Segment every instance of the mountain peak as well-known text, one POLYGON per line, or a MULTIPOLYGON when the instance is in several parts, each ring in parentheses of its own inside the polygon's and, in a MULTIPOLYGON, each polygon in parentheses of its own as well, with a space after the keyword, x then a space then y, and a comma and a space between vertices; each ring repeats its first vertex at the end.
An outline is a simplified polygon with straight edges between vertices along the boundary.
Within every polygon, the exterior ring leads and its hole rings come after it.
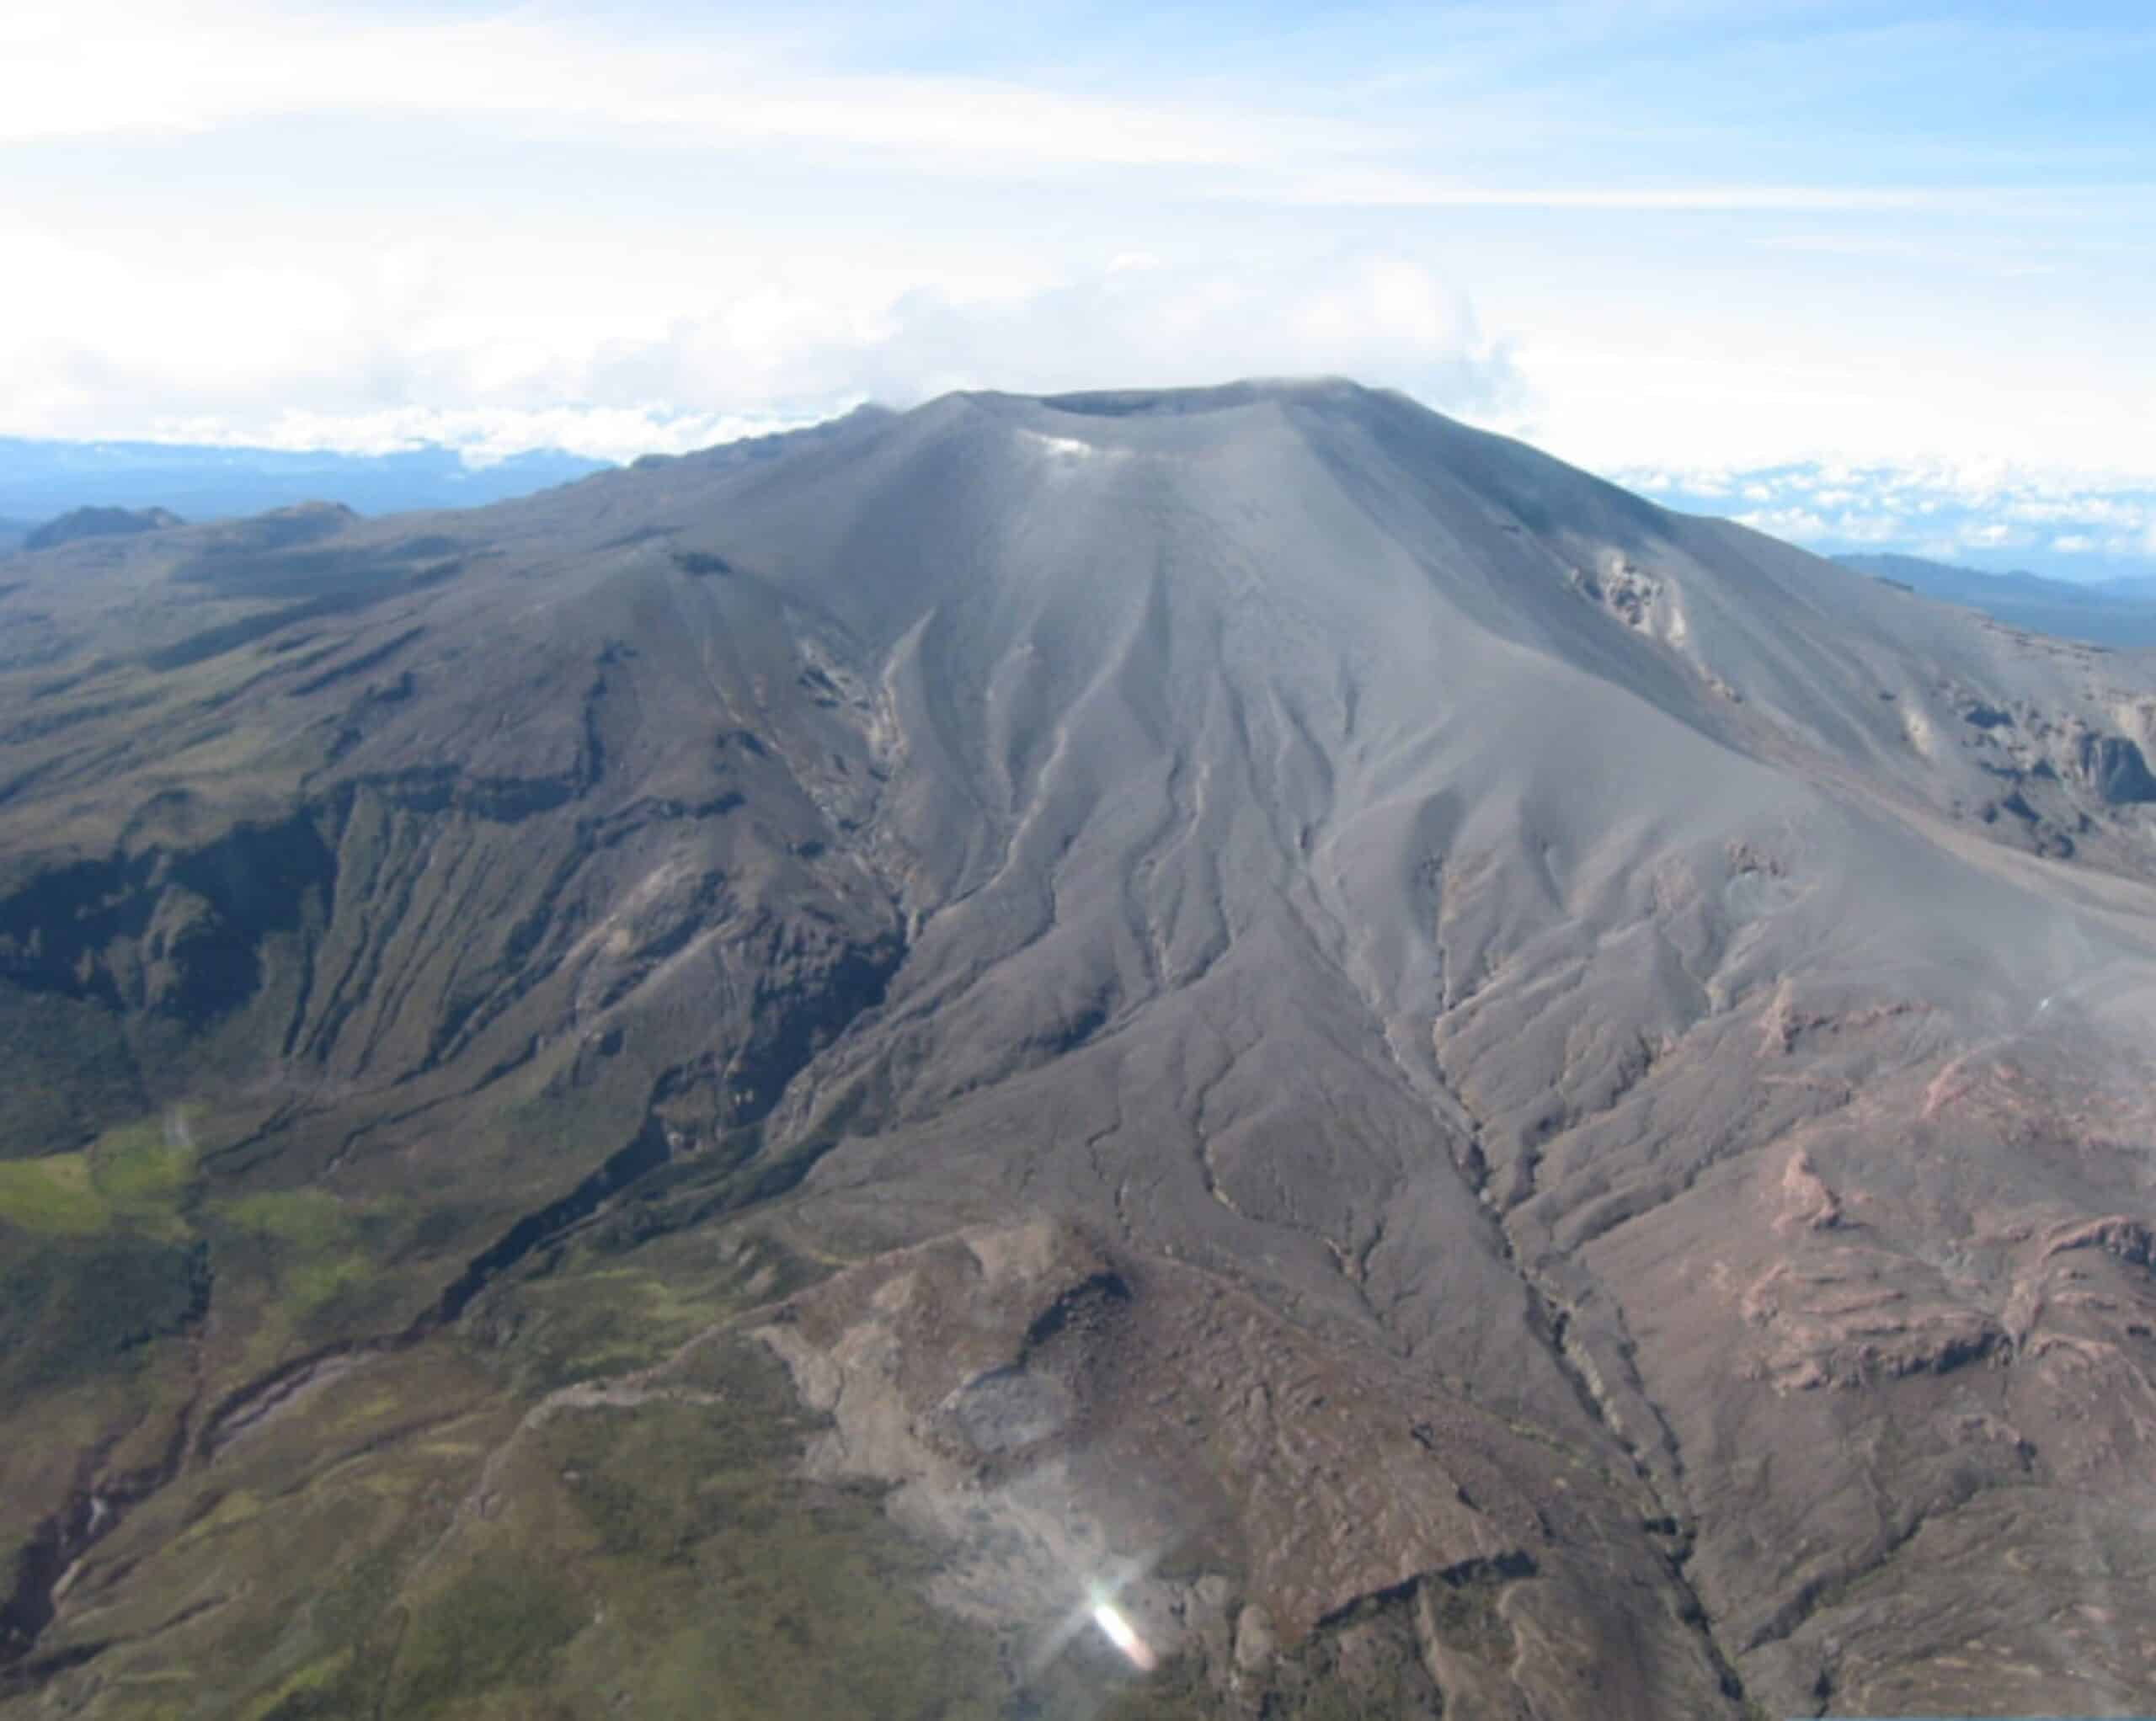
POLYGON ((1348 403, 1381 397, 1401 398, 1388 392, 1375 391, 1348 378, 1334 376, 1300 377, 1254 377, 1215 385, 1157 389, 1118 389, 1049 394, 1027 397, 1043 407, 1062 413, 1103 417, 1171 416, 1214 412, 1268 402, 1300 405, 1348 403))

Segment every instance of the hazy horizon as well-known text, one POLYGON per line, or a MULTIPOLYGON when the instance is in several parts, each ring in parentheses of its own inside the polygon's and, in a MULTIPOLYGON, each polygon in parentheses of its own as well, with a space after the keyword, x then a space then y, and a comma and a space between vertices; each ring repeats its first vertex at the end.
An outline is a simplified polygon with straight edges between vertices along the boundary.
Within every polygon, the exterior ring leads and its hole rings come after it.
MULTIPOLYGON (((2156 486, 2111 476, 2020 467, 1998 460, 1905 464, 1805 460, 1764 466, 1613 464, 1588 469, 1679 511, 1725 517, 1825 555, 1889 552, 1993 574, 2025 573, 2081 583, 2156 577, 2156 486)), ((701 437, 680 433, 605 454, 555 445, 514 449, 445 437, 351 436, 264 445, 232 435, 201 443, 154 439, 43 440, 0 436, 0 523, 32 524, 77 505, 164 506, 196 518, 254 511, 299 500, 333 498, 371 513, 488 503, 652 454, 673 455, 841 417, 860 402, 814 418, 712 422, 701 437)))

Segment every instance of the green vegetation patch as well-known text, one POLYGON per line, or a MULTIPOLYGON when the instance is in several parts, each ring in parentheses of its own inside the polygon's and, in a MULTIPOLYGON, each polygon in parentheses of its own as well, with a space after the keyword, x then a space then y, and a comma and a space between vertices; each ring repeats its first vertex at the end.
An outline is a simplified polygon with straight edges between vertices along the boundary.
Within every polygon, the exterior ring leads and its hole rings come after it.
POLYGON ((76 1152, 35 1159, 0 1160, 0 1221, 25 1231, 57 1236, 82 1236, 105 1229, 112 1217, 109 1205, 93 1184, 88 1155, 76 1152))
POLYGON ((499 1402, 483 1380, 437 1345, 371 1360, 289 1404, 129 1514, 100 1548, 99 1559, 129 1573, 86 1617, 58 1622, 48 1645, 60 1654, 84 1641, 105 1646, 93 1661, 56 1682, 56 1707, 120 1721, 214 1721, 379 1716, 396 1649, 415 1622, 399 1595, 442 1541, 486 1458, 515 1428, 522 1410, 499 1402))
POLYGON ((178 1211, 194 1180, 197 1156, 177 1113, 173 1122, 149 1119, 105 1132, 88 1150, 24 1159, 0 1159, 0 1223, 50 1235, 81 1236, 104 1230, 120 1220, 176 1239, 187 1229, 178 1211))
POLYGON ((208 1205, 223 1257, 229 1257, 236 1271, 258 1271, 269 1281, 279 1317, 279 1329, 304 1341, 365 1329, 371 1319, 382 1317, 397 1293, 397 1281, 382 1269, 396 1239, 398 1220, 387 1202, 351 1202, 318 1188, 260 1192, 221 1199, 208 1205))
POLYGON ((137 1211, 171 1207, 180 1200, 194 1180, 197 1161, 185 1111, 177 1109, 168 1117, 109 1132, 99 1139, 88 1155, 98 1190, 116 1205, 137 1211))
POLYGON ((136 1111, 147 1103, 118 1016, 94 1002, 38 992, 0 979, 0 1045, 8 1047, 8 1079, 0 1084, 0 1160, 33 1159, 88 1141, 100 1120, 136 1111))
POLYGON ((385 1713, 404 1716, 598 1718, 626 1713, 670 1721, 781 1721, 794 1717, 985 1721, 1002 1713, 1003 1685, 994 1640, 935 1611, 923 1595, 937 1556, 891 1523, 876 1492, 816 1484, 798 1475, 799 1450, 816 1421, 799 1407, 783 1367, 760 1345, 737 1338, 699 1347, 692 1391, 717 1396, 678 1402, 657 1393, 600 1405, 558 1407, 487 1470, 485 1511, 467 1518, 427 1572, 405 1586, 395 1606, 409 1621, 386 1692, 385 1713))
POLYGON ((109 1234, 34 1237, 28 1246, 0 1250, 0 1396, 8 1397, 46 1388, 129 1362, 153 1340, 182 1330, 201 1313, 205 1292, 204 1264, 199 1251, 180 1244, 118 1233, 109 1234))
POLYGON ((390 1692, 389 1712, 413 1718, 452 1713, 477 1695, 536 1689, 545 1682, 559 1651, 590 1617, 574 1590, 558 1568, 497 1552, 486 1554, 430 1599, 414 1616, 404 1642, 390 1692))
POLYGON ((544 1271, 514 1278, 491 1291, 467 1318, 467 1336, 491 1353, 516 1392, 531 1397, 564 1384, 659 1364, 697 1334, 747 1309, 790 1296, 830 1271, 760 1233, 715 1227, 655 1235, 623 1251, 601 1222, 548 1259, 544 1271))
POLYGON ((304 1666, 245 1712, 245 1721, 300 1721, 310 1716, 331 1716, 351 1711, 346 1698, 355 1693, 358 1673, 356 1651, 348 1649, 325 1660, 304 1666))
POLYGON ((924 1595, 938 1556, 890 1522, 878 1491, 815 1484, 798 1475, 798 1454, 815 1421, 799 1407, 784 1369, 759 1344, 732 1340, 700 1359, 699 1375, 721 1381, 716 1404, 654 1404, 558 1417, 547 1427, 546 1460, 597 1548, 590 1567, 607 1599, 607 1622, 582 1635, 563 1666, 600 1692, 627 1681, 635 1713, 668 1717, 990 1717, 1001 1713, 1003 1689, 993 1639, 934 1610, 924 1595))
MULTIPOLYGON (((462 1336, 354 1362, 232 1441, 212 1468, 145 1503, 112 1535, 101 1558, 136 1568, 95 1616, 104 1652, 54 1688, 114 1718, 243 1716, 273 1721, 390 1716, 593 1721, 621 1714, 716 1721, 830 1716, 988 1721, 1009 1701, 997 1640, 934 1609, 925 1595, 941 1555, 892 1523, 878 1491, 817 1484, 800 1474, 800 1452, 822 1421, 799 1404, 785 1368, 761 1345, 734 1335, 696 1344, 659 1381, 617 1384, 606 1404, 558 1404, 536 1420, 499 1387, 616 1357, 660 1362, 728 1313, 765 1303, 821 1271, 762 1238, 707 1228, 604 1253, 569 1244, 542 1276, 505 1283, 475 1308, 462 1336), (497 1331, 473 1331, 500 1292, 497 1331)), ((195 1252, 117 1222, 100 1232, 40 1236, 35 1287, 0 1282, 0 1365, 11 1369, 34 1330, 61 1330, 61 1352, 181 1317, 195 1252)), ((216 1253, 219 1298, 247 1308, 274 1286, 273 1323, 307 1285, 408 1236, 399 1209, 301 1190, 211 1197, 181 1209, 216 1253)), ((108 1151, 130 1198, 186 1186, 140 1137, 108 1151)), ((76 1183, 98 1194, 94 1153, 76 1183)))
POLYGON ((232 1225, 273 1240, 300 1254, 313 1255, 351 1246, 356 1239, 357 1218, 350 1208, 330 1191, 317 1189, 264 1191, 217 1202, 217 1214, 232 1225))

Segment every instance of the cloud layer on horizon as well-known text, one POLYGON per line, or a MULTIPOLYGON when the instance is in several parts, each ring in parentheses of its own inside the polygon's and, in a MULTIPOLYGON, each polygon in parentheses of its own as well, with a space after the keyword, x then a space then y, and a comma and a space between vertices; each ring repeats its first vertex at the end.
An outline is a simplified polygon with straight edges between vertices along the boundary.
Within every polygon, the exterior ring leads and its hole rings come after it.
MULTIPOLYGON (((1344 374, 1385 381, 1444 410, 1490 421, 1518 414, 1528 392, 1510 349, 1483 334, 1467 298, 1412 257, 1382 252, 1172 264, 1145 253, 1124 253, 1098 269, 1041 285, 980 281, 969 292, 868 280, 822 292, 771 280, 736 284, 708 308, 629 333, 579 329, 568 315, 541 329, 467 316, 432 261, 393 257, 356 293, 329 280, 234 273, 164 300, 163 322, 137 320, 124 360, 56 348, 18 363, 6 432, 77 437, 102 434, 100 385, 117 370, 152 397, 188 400, 193 410, 148 414, 131 432, 165 440, 378 451, 417 440, 446 442, 486 459, 542 445, 619 461, 815 420, 867 399, 902 408, 951 390, 989 387, 1035 393, 1106 385, 1179 386, 1262 374, 1344 374), (248 370, 208 363, 188 328, 213 305, 250 326, 273 362, 248 370), (430 317, 462 330, 399 341, 398 328, 424 331, 430 317)), ((76 269, 91 297, 102 269, 76 257, 52 270, 76 269)))
POLYGON ((2096 475, 2027 471, 1994 461, 1908 466, 1812 461, 1767 467, 1636 468, 1613 472, 1614 479, 1671 508, 1727 516, 1768 534, 1826 553, 1876 551, 1907 554, 1992 572, 2021 570, 2071 580, 2156 574, 2156 485, 2096 475))

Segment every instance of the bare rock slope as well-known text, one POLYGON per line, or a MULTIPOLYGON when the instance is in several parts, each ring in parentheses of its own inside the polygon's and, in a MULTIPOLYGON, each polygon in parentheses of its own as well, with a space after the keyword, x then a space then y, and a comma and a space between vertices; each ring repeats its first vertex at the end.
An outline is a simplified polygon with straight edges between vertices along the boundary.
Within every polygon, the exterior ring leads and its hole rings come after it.
POLYGON ((1345 1695, 1384 1713, 1556 1716, 2145 1709, 2156 1692, 2144 1595, 2156 1399, 2148 1074, 2136 1028, 2156 973, 2156 666, 1932 605, 1724 523, 1681 517, 1391 396, 1330 382, 1053 398, 969 396, 604 477, 484 511, 366 522, 325 507, 19 556, 0 579, 0 1265, 14 1295, 0 1527, 20 1550, 0 1642, 24 1713, 164 1713, 176 1670, 211 1670, 202 1713, 712 1713, 733 1638, 779 1709, 874 1712, 885 1699, 827 1684, 871 1654, 940 1713, 1319 1714, 1345 1695), (371 1575, 334 1606, 272 1555, 304 1526, 371 1575), (1149 1645, 1142 1675, 1073 1628, 1107 1588, 1149 1645), (835 1601, 859 1569, 882 1573, 873 1606, 835 1601))

